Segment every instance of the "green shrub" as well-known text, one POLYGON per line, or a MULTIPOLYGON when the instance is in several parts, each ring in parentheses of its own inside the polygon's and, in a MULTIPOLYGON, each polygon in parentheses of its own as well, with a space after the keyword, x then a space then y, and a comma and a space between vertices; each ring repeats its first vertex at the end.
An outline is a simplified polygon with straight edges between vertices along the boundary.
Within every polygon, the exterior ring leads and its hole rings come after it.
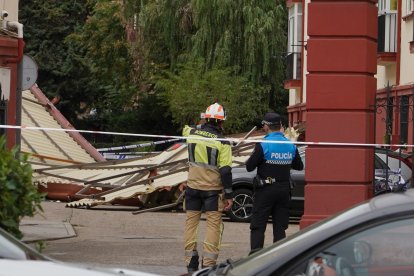
POLYGON ((33 216, 37 210, 43 211, 40 204, 44 197, 44 195, 40 194, 32 183, 32 167, 27 163, 28 155, 26 154, 19 154, 16 147, 11 150, 6 149, 6 140, 4 135, 0 139, 0 227, 11 233, 18 238, 22 238, 22 234, 19 229, 20 220, 25 216, 33 216))

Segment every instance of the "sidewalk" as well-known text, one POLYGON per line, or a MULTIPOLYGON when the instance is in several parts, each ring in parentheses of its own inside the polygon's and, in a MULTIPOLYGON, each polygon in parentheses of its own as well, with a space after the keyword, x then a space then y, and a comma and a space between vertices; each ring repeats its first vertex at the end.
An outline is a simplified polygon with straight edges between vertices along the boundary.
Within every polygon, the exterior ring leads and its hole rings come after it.
POLYGON ((67 222, 52 221, 44 220, 33 220, 23 219, 20 224, 20 230, 23 234, 23 238, 22 241, 27 242, 31 242, 51 240, 67 238, 75 237, 76 233, 71 224, 67 222))
POLYGON ((73 210, 65 207, 65 203, 57 201, 56 202, 50 201, 42 201, 43 212, 39 211, 32 217, 23 217, 20 223, 20 230, 23 234, 23 238, 22 241, 27 242, 45 241, 62 239, 76 237, 77 234, 71 222, 73 215, 73 210))

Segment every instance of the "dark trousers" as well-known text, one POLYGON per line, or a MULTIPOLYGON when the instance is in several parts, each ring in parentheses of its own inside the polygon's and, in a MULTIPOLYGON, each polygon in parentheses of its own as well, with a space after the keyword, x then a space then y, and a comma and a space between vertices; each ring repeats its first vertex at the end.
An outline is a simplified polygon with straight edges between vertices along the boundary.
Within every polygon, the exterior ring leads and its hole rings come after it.
POLYGON ((253 212, 250 227, 251 233, 250 237, 251 241, 251 253, 263 248, 267 223, 270 215, 272 216, 273 228, 273 243, 286 237, 285 231, 288 227, 289 217, 290 191, 289 183, 275 183, 266 185, 262 188, 256 189, 254 199, 253 212))

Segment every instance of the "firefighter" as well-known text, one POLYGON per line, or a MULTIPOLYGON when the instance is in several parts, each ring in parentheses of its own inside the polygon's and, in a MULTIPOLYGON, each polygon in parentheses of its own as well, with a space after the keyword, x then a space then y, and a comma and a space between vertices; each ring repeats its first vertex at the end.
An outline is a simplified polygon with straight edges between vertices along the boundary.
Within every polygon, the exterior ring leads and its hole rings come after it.
POLYGON ((290 179, 290 169, 303 170, 303 163, 296 146, 287 139, 281 131, 281 119, 279 114, 271 112, 266 113, 262 121, 263 130, 267 133, 263 140, 282 142, 280 143, 257 143, 252 154, 246 163, 246 167, 247 171, 252 171, 257 168, 257 174, 254 180, 255 191, 252 217, 250 226, 251 234, 251 249, 250 254, 255 252, 263 247, 267 222, 270 215, 272 216, 273 228, 273 243, 286 237, 285 231, 288 227, 289 215, 289 207, 291 194, 290 179))
POLYGON ((216 138, 224 138, 222 134, 222 125, 227 116, 224 109, 219 103, 214 103, 208 107, 202 116, 206 123, 192 127, 186 125, 183 130, 183 136, 188 137, 187 140, 189 167, 187 186, 185 192, 185 202, 184 204, 186 212, 185 233, 185 260, 189 274, 197 270, 199 266, 199 256, 197 248, 197 232, 202 211, 206 213, 206 232, 203 244, 202 267, 210 267, 215 265, 217 260, 224 226, 222 222, 222 211, 229 211, 233 203, 232 196, 232 174, 231 170, 232 160, 232 151, 229 141, 213 140, 216 138), (191 138, 213 138, 213 139, 193 139, 191 138))

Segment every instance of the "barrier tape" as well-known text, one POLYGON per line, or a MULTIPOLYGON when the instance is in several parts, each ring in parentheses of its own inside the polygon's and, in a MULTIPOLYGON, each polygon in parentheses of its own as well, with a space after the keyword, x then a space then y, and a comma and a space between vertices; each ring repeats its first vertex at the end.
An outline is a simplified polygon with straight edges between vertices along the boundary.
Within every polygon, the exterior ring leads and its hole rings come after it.
POLYGON ((209 140, 226 141, 236 143, 266 143, 285 144, 306 145, 331 146, 338 146, 361 147, 387 147, 410 148, 414 148, 414 145, 410 144, 383 144, 361 143, 353 143, 331 142, 310 142, 288 141, 272 141, 260 139, 226 138, 215 138, 193 137, 178 136, 164 135, 142 134, 130 133, 116 132, 96 131, 87 130, 67 129, 56 128, 36 127, 28 126, 0 125, 0 128, 11 129, 31 130, 36 131, 51 131, 70 132, 87 133, 109 135, 129 136, 138 137, 160 138, 164 138, 182 140, 190 139, 195 140, 209 140))
POLYGON ((172 142, 181 140, 182 139, 174 138, 176 139, 172 139, 161 141, 150 142, 132 145, 124 146, 113 147, 105 148, 100 148, 96 150, 100 152, 112 151, 129 149, 145 147, 155 145, 172 142))

